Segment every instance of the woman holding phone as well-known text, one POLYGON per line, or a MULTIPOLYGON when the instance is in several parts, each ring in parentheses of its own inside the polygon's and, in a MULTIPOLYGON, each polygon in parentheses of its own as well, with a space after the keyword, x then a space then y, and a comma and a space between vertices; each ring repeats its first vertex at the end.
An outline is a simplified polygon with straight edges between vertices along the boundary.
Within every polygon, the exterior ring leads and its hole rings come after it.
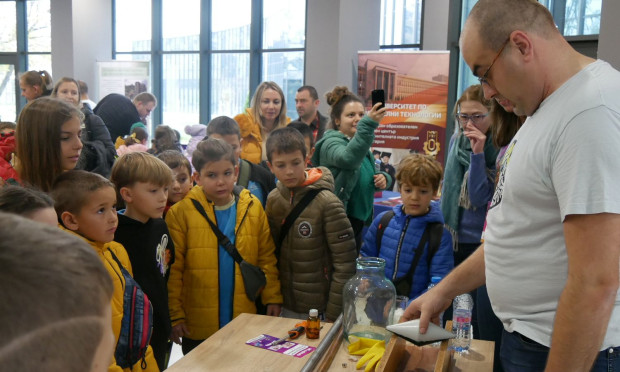
POLYGON ((386 172, 378 172, 375 167, 375 161, 370 149, 374 139, 374 132, 385 114, 386 108, 379 108, 382 103, 376 103, 366 115, 362 100, 343 86, 338 86, 326 94, 327 102, 330 106, 330 121, 331 129, 325 132, 324 136, 315 146, 315 150, 311 163, 316 166, 324 166, 330 169, 333 175, 335 185, 334 192, 342 201, 354 231, 358 252, 360 251, 362 238, 361 234, 364 226, 372 221, 374 196, 375 191, 385 189, 394 182, 386 172))

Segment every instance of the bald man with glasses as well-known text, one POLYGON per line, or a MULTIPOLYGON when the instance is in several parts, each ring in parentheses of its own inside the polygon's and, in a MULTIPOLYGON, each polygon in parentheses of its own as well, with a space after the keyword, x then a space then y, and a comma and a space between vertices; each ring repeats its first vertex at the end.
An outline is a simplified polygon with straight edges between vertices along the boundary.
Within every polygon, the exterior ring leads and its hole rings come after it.
POLYGON ((597 371, 620 370, 620 194, 617 190, 620 183, 620 73, 605 62, 581 55, 570 46, 556 28, 552 16, 546 8, 534 0, 480 0, 473 8, 463 30, 460 43, 465 61, 482 85, 486 98, 500 98, 513 102, 515 114, 529 116, 509 146, 488 213, 484 244, 437 286, 411 304, 404 315, 406 319, 420 318, 422 329, 451 303, 454 297, 486 283, 492 307, 504 326, 500 355, 505 371, 597 371))

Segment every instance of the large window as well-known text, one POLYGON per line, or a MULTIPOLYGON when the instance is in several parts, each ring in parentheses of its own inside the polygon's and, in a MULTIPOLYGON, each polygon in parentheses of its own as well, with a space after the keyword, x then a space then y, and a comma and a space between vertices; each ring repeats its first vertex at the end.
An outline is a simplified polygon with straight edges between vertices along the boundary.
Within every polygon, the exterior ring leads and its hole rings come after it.
POLYGON ((380 30, 380 48, 385 49, 408 50, 417 50, 421 49, 422 18, 423 6, 423 0, 381 0, 381 7, 380 30))
POLYGON ((303 84, 306 6, 306 0, 184 0, 181 7, 176 0, 114 0, 115 36, 114 58, 121 60, 151 60, 153 75, 148 89, 158 97, 159 104, 151 119, 154 124, 168 124, 182 133, 182 141, 188 139, 183 130, 186 124, 207 123, 211 118, 222 115, 234 116, 248 107, 252 94, 261 81, 272 80, 281 86, 286 95, 287 113, 290 117, 295 117, 294 96, 297 88, 303 84))
POLYGON ((51 67, 51 33, 50 0, 29 0, 25 1, 5 0, 0 0, 0 120, 7 121, 16 121, 18 113, 26 101, 21 97, 18 82, 20 74, 29 70, 45 70, 53 74, 51 67))

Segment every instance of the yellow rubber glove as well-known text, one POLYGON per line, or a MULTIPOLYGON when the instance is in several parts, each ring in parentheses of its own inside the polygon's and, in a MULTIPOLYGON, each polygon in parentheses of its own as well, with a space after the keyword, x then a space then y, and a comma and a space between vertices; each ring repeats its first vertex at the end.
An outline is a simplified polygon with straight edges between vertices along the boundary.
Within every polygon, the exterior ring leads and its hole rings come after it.
POLYGON ((374 345, 382 341, 362 337, 358 337, 358 341, 352 343, 348 346, 348 350, 350 354, 355 355, 363 355, 367 353, 374 345))
POLYGON ((385 352, 385 341, 381 341, 373 345, 356 364, 356 369, 361 369, 363 365, 367 362, 365 372, 369 372, 373 370, 378 362, 380 361, 385 352))

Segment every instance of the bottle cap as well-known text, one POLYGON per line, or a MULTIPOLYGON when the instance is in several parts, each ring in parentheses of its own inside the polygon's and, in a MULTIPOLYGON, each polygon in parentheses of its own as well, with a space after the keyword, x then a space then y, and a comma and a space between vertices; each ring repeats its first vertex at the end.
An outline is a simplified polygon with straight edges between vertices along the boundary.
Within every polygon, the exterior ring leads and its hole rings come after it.
POLYGON ((311 309, 309 312, 309 316, 312 317, 317 317, 318 315, 318 310, 316 309, 311 309))

